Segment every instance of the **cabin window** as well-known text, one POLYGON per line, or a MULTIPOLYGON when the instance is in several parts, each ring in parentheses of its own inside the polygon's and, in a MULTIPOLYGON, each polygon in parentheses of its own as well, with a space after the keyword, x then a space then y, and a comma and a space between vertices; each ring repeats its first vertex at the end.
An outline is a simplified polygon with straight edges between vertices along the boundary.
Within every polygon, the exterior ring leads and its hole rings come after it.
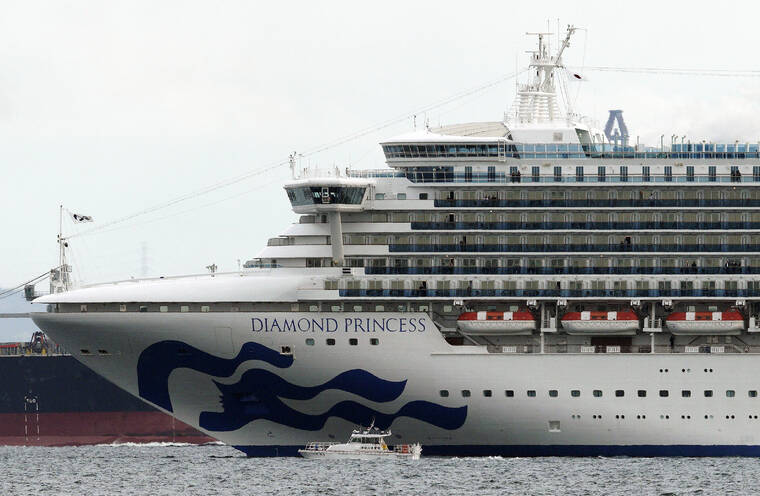
POLYGON ((419 193, 419 199, 422 200, 427 200, 428 198, 428 193, 419 193))
POLYGON ((462 390, 461 393, 462 397, 470 397, 471 395, 471 391, 469 390, 462 390))
POLYGON ((527 392, 527 396, 530 397, 535 397, 536 395, 536 391, 534 390, 528 390, 527 392))
POLYGON ((505 390, 505 396, 508 397, 514 397, 514 391, 512 390, 505 390))
POLYGON ((484 397, 492 397, 492 390, 483 390, 483 392, 482 392, 484 397))
POLYGON ((349 345, 354 346, 358 345, 358 339, 356 338, 350 338, 349 341, 349 345))
POLYGON ((305 343, 309 346, 314 346, 315 342, 314 338, 306 338, 305 343))
POLYGON ((748 396, 752 398, 753 398, 757 397, 758 393, 757 390, 749 390, 748 392, 748 396))
POLYGON ((681 391, 682 397, 686 398, 691 397, 691 391, 689 390, 683 390, 681 391))
POLYGON ((556 390, 549 390, 549 397, 553 397, 554 398, 558 397, 558 391, 556 390))
POLYGON ((726 390, 726 397, 732 398, 735 397, 735 391, 733 390, 726 390))
POLYGON ((581 393, 580 390, 572 390, 571 392, 571 396, 574 397, 580 397, 581 393))
POLYGON ((712 397, 713 395, 713 391, 711 390, 705 390, 704 393, 704 397, 712 397))
POLYGON ((370 345, 379 345, 379 339, 377 338, 371 338, 370 341, 370 345))
POLYGON ((603 395, 602 391, 600 390, 593 390, 593 396, 596 397, 602 397, 603 395))
POLYGON ((326 340, 326 344, 329 346, 334 346, 335 344, 335 339, 333 338, 327 338, 326 340))
POLYGON ((668 397, 669 395, 669 391, 667 390, 660 390, 659 392, 659 396, 662 397, 668 397))
POLYGON ((615 392, 615 396, 618 397, 624 397, 624 390, 616 390, 615 392))
POLYGON ((385 198, 385 194, 383 193, 376 193, 375 196, 375 200, 384 200, 385 198))
POLYGON ((449 391, 447 390, 440 390, 439 393, 441 397, 448 397, 449 395, 449 391))
POLYGON ((406 193, 398 193, 397 195, 397 199, 400 200, 406 200, 406 193))

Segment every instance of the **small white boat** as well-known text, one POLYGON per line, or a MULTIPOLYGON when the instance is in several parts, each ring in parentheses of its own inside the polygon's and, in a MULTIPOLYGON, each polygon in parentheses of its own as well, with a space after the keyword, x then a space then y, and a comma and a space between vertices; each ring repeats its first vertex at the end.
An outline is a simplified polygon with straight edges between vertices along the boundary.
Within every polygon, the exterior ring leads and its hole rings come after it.
POLYGON ((302 457, 310 459, 353 459, 368 460, 392 458, 419 460, 422 449, 419 443, 388 446, 383 439, 391 435, 391 430, 381 430, 375 427, 373 423, 369 428, 354 430, 347 443, 310 442, 304 449, 297 450, 302 457))

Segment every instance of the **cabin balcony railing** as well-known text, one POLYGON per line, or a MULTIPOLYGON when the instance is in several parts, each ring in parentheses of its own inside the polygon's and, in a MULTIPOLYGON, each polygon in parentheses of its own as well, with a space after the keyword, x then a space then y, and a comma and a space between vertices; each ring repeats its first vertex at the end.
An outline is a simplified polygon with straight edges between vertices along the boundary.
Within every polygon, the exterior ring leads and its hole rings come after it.
POLYGON ((760 230, 760 222, 683 222, 676 222, 411 222, 412 230, 548 230, 619 230, 623 231, 638 230, 760 230))
POLYGON ((466 208, 489 208, 493 207, 522 208, 570 208, 581 207, 626 208, 639 207, 644 208, 649 207, 656 208, 671 207, 675 208, 692 207, 760 207, 760 199, 748 199, 611 199, 582 199, 578 200, 570 199, 548 199, 544 200, 510 199, 438 199, 434 200, 435 207, 466 208))
POLYGON ((760 274, 760 267, 723 266, 719 267, 522 267, 518 266, 506 267, 454 267, 447 265, 425 267, 401 267, 371 266, 365 267, 365 274, 370 275, 517 275, 521 274, 536 275, 603 275, 607 274, 620 275, 713 275, 711 274, 722 275, 760 274))
POLYGON ((340 289, 338 294, 342 297, 439 297, 456 298, 479 297, 547 297, 570 298, 600 297, 605 298, 629 298, 688 297, 723 297, 727 298, 750 297, 760 297, 760 289, 625 289, 458 289, 340 289))
POLYGON ((389 251, 393 253, 419 252, 426 253, 454 252, 459 253, 530 253, 534 252, 551 253, 580 252, 611 253, 627 252, 640 253, 671 253, 684 252, 693 253, 722 252, 739 252, 743 253, 760 252, 760 245, 753 244, 630 244, 626 242, 605 244, 473 244, 461 242, 456 244, 389 244, 389 251))

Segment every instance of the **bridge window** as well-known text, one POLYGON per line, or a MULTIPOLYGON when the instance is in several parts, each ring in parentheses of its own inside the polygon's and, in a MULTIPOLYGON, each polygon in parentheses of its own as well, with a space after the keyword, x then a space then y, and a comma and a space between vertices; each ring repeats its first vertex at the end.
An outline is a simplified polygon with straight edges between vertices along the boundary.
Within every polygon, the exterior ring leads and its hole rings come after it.
POLYGON ((290 201, 293 206, 316 204, 360 204, 364 196, 366 187, 338 186, 311 186, 309 187, 295 187, 286 189, 287 194, 290 201))

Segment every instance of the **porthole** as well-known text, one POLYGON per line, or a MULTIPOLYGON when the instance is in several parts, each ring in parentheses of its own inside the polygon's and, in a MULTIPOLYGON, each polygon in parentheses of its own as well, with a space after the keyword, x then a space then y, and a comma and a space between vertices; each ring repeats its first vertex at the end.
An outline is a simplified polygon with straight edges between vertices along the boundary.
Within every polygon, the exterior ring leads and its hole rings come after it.
POLYGON ((624 397, 624 390, 616 390, 615 392, 615 396, 618 397, 624 397))
POLYGON ((490 390, 483 390, 482 392, 484 397, 492 397, 492 391, 490 390))
POLYGON ((669 391, 667 390, 660 390, 659 392, 659 396, 662 397, 668 397, 669 395, 669 391))
POLYGON ((554 398, 558 397, 558 391, 556 390, 549 390, 549 397, 553 397, 554 398))
POLYGON ((327 338, 326 340, 326 344, 329 346, 331 346, 335 345, 335 339, 333 338, 327 338))
POLYGON ((314 346, 315 342, 314 338, 306 338, 305 343, 309 346, 314 346))
POLYGON ((638 390, 637 393, 638 397, 640 397, 642 398, 647 396, 647 394, 646 390, 638 390))
POLYGON ((596 397, 602 397, 603 394, 601 390, 593 390, 593 396, 596 397))
POLYGON ((371 338, 370 341, 370 345, 377 346, 375 345, 379 345, 379 339, 377 338, 371 338))
POLYGON ((735 391, 733 390, 726 390, 726 397, 732 398, 735 397, 735 391))
POLYGON ((508 397, 514 397, 514 391, 512 390, 505 390, 505 396, 508 397))
POLYGON ((758 393, 757 390, 752 390, 748 391, 748 396, 752 398, 753 398, 757 397, 758 393))
POLYGON ((441 397, 448 397, 449 395, 449 391, 447 390, 440 390, 439 393, 441 397))
POLYGON ((534 390, 528 390, 527 392, 527 396, 530 397, 535 397, 536 395, 536 391, 534 390))
POLYGON ((356 338, 350 338, 349 341, 349 345, 353 346, 357 346, 358 344, 358 339, 356 338))
POLYGON ((462 397, 470 397, 471 395, 471 391, 469 390, 462 390, 461 393, 462 397))
POLYGON ((572 390, 571 392, 571 396, 574 397, 580 397, 581 393, 580 390, 572 390))
POLYGON ((713 391, 711 390, 704 390, 704 397, 712 397, 713 395, 713 391))
POLYGON ((691 391, 689 390, 683 390, 681 391, 682 397, 686 398, 691 397, 691 391))

